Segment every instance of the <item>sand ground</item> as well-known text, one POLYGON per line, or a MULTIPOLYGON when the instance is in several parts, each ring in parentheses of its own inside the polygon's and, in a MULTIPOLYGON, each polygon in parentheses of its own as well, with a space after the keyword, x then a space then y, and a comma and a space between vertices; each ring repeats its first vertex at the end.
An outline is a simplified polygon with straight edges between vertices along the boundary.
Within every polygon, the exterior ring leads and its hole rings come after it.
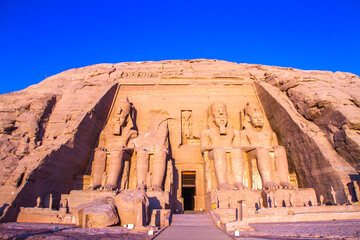
POLYGON ((149 236, 144 233, 135 232, 122 227, 111 227, 99 229, 95 228, 91 229, 79 228, 72 225, 48 224, 22 223, 2 223, 0 226, 0 239, 49 239, 53 240, 72 239, 104 239, 145 240, 149 240, 154 236, 149 236), (58 230, 53 228, 58 227, 58 230))
POLYGON ((240 232, 240 237, 236 237, 236 239, 242 239, 247 240, 254 239, 258 240, 263 239, 277 239, 281 240, 286 239, 340 239, 345 240, 356 239, 360 239, 360 219, 358 220, 337 220, 331 221, 309 222, 287 223, 272 223, 250 224, 250 226, 256 231, 246 232, 240 232))
MULTIPOLYGON (((287 239, 306 240, 326 239, 347 240, 360 239, 360 219, 358 220, 341 220, 317 222, 287 223, 273 223, 251 224, 255 231, 244 232, 240 232, 240 237, 235 237, 236 239, 253 240, 270 239, 277 240, 275 239, 283 240, 287 239)), ((120 239, 149 240, 154 237, 143 233, 136 232, 120 227, 111 227, 100 229, 83 229, 70 225, 48 224, 18 223, 2 223, 0 226, 0 239, 49 239, 53 240, 72 239, 120 239), (54 232, 54 226, 58 228, 54 232)), ((228 232, 233 236, 234 232, 228 232)))

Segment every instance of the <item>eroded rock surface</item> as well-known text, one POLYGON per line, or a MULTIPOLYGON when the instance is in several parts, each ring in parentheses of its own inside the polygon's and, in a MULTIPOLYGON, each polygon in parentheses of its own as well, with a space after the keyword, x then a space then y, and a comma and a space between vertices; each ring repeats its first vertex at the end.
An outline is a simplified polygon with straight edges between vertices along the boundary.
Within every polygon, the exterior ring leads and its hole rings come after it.
POLYGON ((328 140, 339 155, 346 159, 357 171, 360 171, 359 159, 360 157, 360 150, 359 146, 360 142, 360 90, 360 86, 359 77, 353 74, 340 72, 309 71, 276 69, 272 69, 266 72, 265 77, 265 81, 278 88, 287 95, 292 102, 299 113, 306 119, 316 124, 325 134, 328 140))

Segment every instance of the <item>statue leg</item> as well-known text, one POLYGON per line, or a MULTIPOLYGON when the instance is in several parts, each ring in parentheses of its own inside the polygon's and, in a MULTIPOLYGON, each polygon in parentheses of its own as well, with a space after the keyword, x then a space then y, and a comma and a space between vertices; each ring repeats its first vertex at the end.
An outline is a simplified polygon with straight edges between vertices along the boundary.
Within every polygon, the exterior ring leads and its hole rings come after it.
POLYGON ((262 180, 263 188, 267 189, 272 188, 277 188, 280 186, 279 185, 273 182, 271 176, 272 171, 272 167, 269 150, 264 148, 259 148, 255 150, 255 157, 256 155, 258 169, 262 180))
POLYGON ((148 159, 149 155, 148 152, 144 151, 138 151, 137 153, 136 162, 137 180, 137 188, 140 189, 145 189, 146 184, 146 177, 148 170, 148 159))
POLYGON ((119 177, 121 174, 122 169, 123 165, 123 160, 125 152, 121 150, 117 151, 114 151, 110 152, 109 159, 108 177, 105 185, 104 188, 109 190, 118 188, 118 183, 119 177))
POLYGON ((227 184, 226 169, 227 171, 226 158, 226 154, 225 150, 213 150, 214 162, 215 173, 218 185, 219 190, 229 190, 233 189, 227 184))
POLYGON ((95 150, 93 163, 92 170, 92 187, 93 189, 97 189, 101 186, 102 180, 103 175, 105 171, 106 159, 106 150, 102 148, 96 148, 95 150))
POLYGON ((154 154, 153 170, 152 177, 152 190, 157 191, 162 191, 162 185, 165 173, 166 165, 166 152, 164 151, 156 151, 154 154))
POLYGON ((291 189, 294 187, 293 186, 289 184, 288 177, 289 174, 288 169, 288 164, 286 154, 284 147, 279 146, 281 147, 276 147, 274 152, 275 162, 276 169, 277 175, 280 179, 280 184, 283 188, 287 188, 291 189))
POLYGON ((234 180, 235 186, 239 189, 244 189, 243 180, 243 162, 242 151, 239 149, 234 149, 236 150, 231 151, 231 161, 232 173, 234 180))

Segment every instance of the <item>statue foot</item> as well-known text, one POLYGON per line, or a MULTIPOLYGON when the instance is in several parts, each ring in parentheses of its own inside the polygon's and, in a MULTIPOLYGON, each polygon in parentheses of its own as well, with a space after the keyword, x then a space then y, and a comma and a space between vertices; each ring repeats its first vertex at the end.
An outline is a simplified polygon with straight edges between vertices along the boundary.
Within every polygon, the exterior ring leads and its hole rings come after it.
POLYGON ((161 187, 157 185, 153 185, 151 189, 151 190, 156 191, 162 191, 162 188, 161 187))
POLYGON ((104 186, 104 190, 109 191, 116 190, 117 188, 118 187, 111 185, 107 184, 104 186))
POLYGON ((226 183, 224 183, 219 186, 219 190, 232 190, 232 187, 226 183))
POLYGON ((281 182, 280 185, 282 188, 287 189, 294 189, 294 186, 291 185, 287 182, 281 182))
POLYGON ((97 190, 102 186, 100 185, 96 185, 89 188, 91 190, 97 190))
POLYGON ((271 182, 267 182, 265 183, 264 184, 263 189, 278 189, 280 186, 278 184, 271 182))
POLYGON ((236 188, 242 190, 247 188, 241 183, 237 183, 235 184, 236 188))
POLYGON ((98 190, 102 187, 101 186, 100 184, 93 186, 88 189, 90 190, 98 190))
POLYGON ((145 190, 146 185, 144 184, 138 184, 137 189, 141 190, 145 190))

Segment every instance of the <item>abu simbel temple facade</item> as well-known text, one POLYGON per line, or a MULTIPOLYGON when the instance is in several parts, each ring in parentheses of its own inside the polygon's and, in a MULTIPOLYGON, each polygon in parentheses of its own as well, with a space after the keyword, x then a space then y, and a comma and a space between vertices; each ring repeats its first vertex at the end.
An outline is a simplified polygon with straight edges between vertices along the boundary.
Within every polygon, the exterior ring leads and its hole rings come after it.
POLYGON ((180 60, 173 61, 103 64, 65 71, 21 91, 0 95, 0 176, 0 220, 5 221, 76 224, 83 227, 104 227, 118 224, 130 226, 140 230, 166 226, 171 222, 171 215, 191 211, 209 213, 218 226, 227 230, 248 228, 248 223, 285 221, 304 221, 360 218, 360 90, 360 78, 353 74, 340 72, 310 71, 260 65, 240 64, 215 60, 180 60))

